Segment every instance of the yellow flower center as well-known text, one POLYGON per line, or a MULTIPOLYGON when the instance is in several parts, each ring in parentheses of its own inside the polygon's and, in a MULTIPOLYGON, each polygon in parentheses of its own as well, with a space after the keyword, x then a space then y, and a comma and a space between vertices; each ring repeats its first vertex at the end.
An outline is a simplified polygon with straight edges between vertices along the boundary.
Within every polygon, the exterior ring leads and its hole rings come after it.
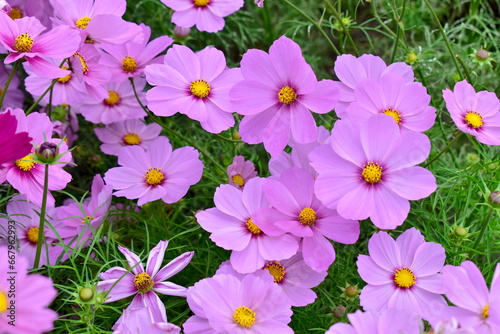
POLYGON ((313 226, 314 225, 316 220, 317 220, 316 212, 313 209, 309 208, 304 208, 300 213, 298 218, 300 223, 303 225, 313 226))
POLYGON ((264 269, 267 269, 272 276, 274 277, 274 283, 278 283, 282 281, 285 275, 285 268, 280 262, 276 261, 272 261, 265 265, 264 269))
POLYGON ((16 166, 21 170, 24 171, 29 171, 34 168, 36 163, 34 162, 34 158, 29 155, 28 155, 20 159, 15 161, 16 166))
POLYGON ((39 232, 39 228, 35 227, 31 227, 28 231, 27 233, 27 237, 28 241, 32 244, 37 244, 38 240, 39 232))
POLYGON ((487 304, 483 309, 481 312, 481 316, 483 320, 486 320, 489 316, 489 310, 490 304, 487 304))
POLYGON ((91 219, 94 219, 94 217, 90 216, 85 216, 83 220, 81 222, 82 224, 89 223, 93 220, 91 219))
POLYGON ((144 273, 137 274, 134 279, 134 284, 136 288, 139 292, 144 293, 152 289, 154 283, 153 281, 148 274, 143 272, 144 273))
POLYGON ((203 7, 209 4, 210 0, 194 0, 194 5, 198 7, 203 7))
POLYGON ((141 139, 140 136, 135 133, 128 133, 123 137, 123 141, 125 145, 137 145, 141 143, 141 139))
MULTIPOLYGON (((71 80, 72 76, 71 73, 62 78, 59 78, 58 81, 60 83, 66 83, 71 80)), ((68 68, 67 66, 63 66, 62 69, 67 70, 68 68)))
POLYGON ((366 182, 373 184, 377 183, 381 180, 382 174, 382 167, 380 167, 378 163, 371 163, 371 162, 365 165, 364 164, 364 168, 362 172, 362 176, 366 182))
POLYGON ((247 228, 251 233, 255 235, 259 235, 264 232, 255 224, 253 223, 252 218, 248 218, 246 222, 246 226, 247 228))
POLYGON ((82 71, 85 75, 89 70, 89 68, 87 63, 85 59, 81 53, 77 52, 73 55, 73 56, 77 57, 79 60, 81 64, 82 68, 82 71))
POLYGON ((244 181, 243 176, 242 178, 241 173, 239 173, 235 175, 231 178, 234 183, 241 187, 243 186, 245 182, 244 181))
POLYGON ((390 108, 383 110, 383 113, 387 115, 392 116, 394 120, 398 125, 401 124, 402 117, 401 116, 400 112, 396 110, 390 108))
POLYGON ((30 52, 34 42, 32 37, 27 33, 25 33, 16 37, 15 42, 13 46, 16 51, 21 52, 30 52))
POLYGON ((468 112, 467 112, 464 118, 466 123, 471 127, 475 129, 481 128, 481 127, 484 123, 480 114, 474 111, 470 111, 468 112))
POLYGON ((10 18, 14 20, 17 19, 24 17, 22 12, 19 8, 15 7, 14 7, 9 14, 10 18))
POLYGON ((256 319, 256 313, 250 309, 251 308, 245 306, 241 306, 241 307, 236 308, 233 314, 233 321, 239 325, 246 328, 250 327, 255 323, 256 319))
POLYGON ((4 293, 0 292, 0 313, 1 313, 7 310, 7 297, 4 293))
POLYGON ((84 43, 88 44, 92 44, 96 43, 96 41, 88 36, 87 36, 84 42, 84 43))
POLYGON ((109 106, 113 106, 117 105, 120 101, 120 97, 118 93, 114 91, 108 91, 109 96, 108 98, 103 100, 103 103, 109 106))
POLYGON ((83 17, 79 19, 75 22, 76 27, 80 28, 81 29, 85 29, 87 28, 89 23, 91 20, 91 18, 87 17, 83 17))
POLYGON ((130 73, 134 72, 137 68, 137 64, 135 59, 127 56, 128 57, 123 58, 122 63, 122 68, 125 72, 130 73))
POLYGON ((145 179, 148 184, 154 186, 156 186, 162 183, 162 182, 165 178, 163 174, 159 168, 153 167, 154 168, 149 168, 146 174, 145 179))
POLYGON ((395 271, 394 277, 394 281, 398 287, 405 288, 409 288, 415 284, 416 282, 416 277, 411 269, 407 267, 403 267, 395 271))
POLYGON ((288 86, 285 86, 279 91, 278 96, 280 102, 288 105, 293 103, 297 98, 297 95, 294 89, 288 86))
POLYGON ((199 80, 193 81, 190 86, 190 90, 193 95, 199 98, 205 98, 209 95, 211 88, 210 84, 208 84, 205 80, 201 79, 199 80))

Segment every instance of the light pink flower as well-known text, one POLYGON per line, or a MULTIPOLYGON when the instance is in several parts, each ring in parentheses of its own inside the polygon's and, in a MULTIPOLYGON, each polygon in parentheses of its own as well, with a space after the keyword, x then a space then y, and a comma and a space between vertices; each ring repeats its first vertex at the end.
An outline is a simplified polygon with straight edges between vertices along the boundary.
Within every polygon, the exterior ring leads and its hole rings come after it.
POLYGON ((227 171, 227 175, 229 179, 229 183, 239 189, 242 189, 247 182, 251 179, 257 176, 257 172, 255 170, 255 165, 250 160, 245 160, 243 156, 234 156, 232 164, 228 166, 227 171))
POLYGON ((75 78, 84 83, 87 92, 92 98, 100 101, 109 98, 108 90, 102 86, 111 81, 111 74, 108 69, 108 67, 99 63, 100 55, 93 45, 84 44, 71 56, 70 61, 75 78))
POLYGON ((9 4, 11 8, 8 12, 9 16, 13 19, 17 19, 28 16, 28 17, 32 16, 37 18, 45 27, 51 26, 51 21, 50 19, 53 15, 53 7, 50 1, 28 0, 9 0, 9 4))
POLYGON ((139 333, 158 334, 179 334, 181 329, 177 326, 166 322, 157 322, 153 321, 151 311, 146 307, 141 307, 143 308, 125 309, 120 323, 112 334, 135 334, 139 333))

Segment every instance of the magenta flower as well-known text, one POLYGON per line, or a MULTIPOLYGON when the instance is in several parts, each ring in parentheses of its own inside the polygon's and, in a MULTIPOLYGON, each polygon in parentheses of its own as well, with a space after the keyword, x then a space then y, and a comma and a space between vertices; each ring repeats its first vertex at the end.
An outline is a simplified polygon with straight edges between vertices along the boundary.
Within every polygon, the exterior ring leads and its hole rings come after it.
POLYGON ((103 280, 97 283, 97 287, 99 291, 108 293, 106 303, 108 303, 128 297, 136 294, 128 309, 147 307, 151 312, 152 316, 154 322, 166 322, 165 312, 165 306, 159 298, 156 293, 175 296, 186 297, 186 288, 165 280, 175 275, 189 264, 195 252, 185 252, 160 269, 168 243, 167 239, 166 241, 161 241, 150 251, 145 270, 139 257, 134 253, 124 247, 118 246, 119 251, 126 257, 130 270, 119 267, 114 267, 98 275, 103 280))
POLYGON ((78 49, 81 39, 78 33, 65 26, 56 27, 44 34, 40 34, 46 29, 35 17, 24 17, 13 21, 6 13, 0 11, 0 26, 2 26, 0 34, 0 43, 10 52, 4 61, 7 65, 17 60, 23 58, 31 65, 32 69, 37 75, 53 79, 63 77, 70 72, 54 65, 44 58, 48 57, 62 59, 70 56, 78 49), (64 43, 60 42, 64 39, 64 43))
POLYGON ((293 330, 287 325, 291 320, 292 310, 283 291, 274 283, 271 275, 260 275, 248 274, 240 280, 232 275, 220 274, 200 281, 188 289, 187 299, 189 306, 195 315, 188 319, 183 325, 184 333, 189 334, 201 333, 208 334, 227 333, 244 334, 276 333, 285 334, 293 334, 293 330))
POLYGON ((30 143, 32 139, 27 132, 20 132, 16 131, 18 122, 15 116, 11 114, 10 110, 4 113, 0 113, 0 132, 2 135, 0 138, 0 150, 2 153, 0 157, 0 167, 4 163, 20 159, 27 155, 31 152, 32 145, 30 143))
POLYGON ((322 80, 318 82, 312 68, 306 62, 303 56, 299 45, 287 37, 282 36, 272 44, 268 54, 261 50, 251 49, 244 54, 241 63, 241 70, 244 80, 236 84, 230 92, 231 101, 236 112, 245 116, 240 125, 240 133, 242 140, 250 144, 264 143, 265 148, 272 156, 276 156, 285 148, 290 138, 299 143, 309 143, 315 141, 317 137, 317 130, 316 123, 310 110, 316 113, 327 113, 334 108, 338 100, 338 90, 332 80, 322 80))
POLYGON ((278 179, 265 179, 263 190, 272 207, 262 209, 256 212, 254 220, 264 232, 270 235, 279 235, 286 232, 301 238, 300 248, 304 258, 305 263, 317 272, 327 271, 329 267, 335 260, 335 250, 329 239, 346 244, 351 244, 356 242, 359 236, 359 221, 345 219, 339 216, 336 210, 330 209, 323 205, 314 194, 314 176, 306 170, 294 167, 283 172, 278 179))
POLYGON ((173 41, 172 37, 165 36, 161 36, 153 40, 148 43, 151 33, 151 29, 147 26, 141 23, 140 25, 144 37, 141 43, 135 43, 132 41, 122 44, 101 44, 100 47, 106 52, 102 54, 100 63, 107 66, 112 73, 112 80, 118 82, 123 81, 131 77, 138 77, 142 75, 145 66, 154 63, 163 63, 164 56, 158 56, 158 54, 164 51, 173 41))
POLYGON ((484 144, 491 145, 500 145, 500 102, 494 92, 482 91, 476 93, 473 86, 464 80, 456 83, 453 92, 448 89, 443 90, 443 97, 450 115, 458 128, 462 131, 475 136, 478 141, 484 144))
POLYGON ((243 156, 237 156, 234 157, 232 164, 228 166, 227 171, 227 175, 229 179, 229 183, 239 189, 242 189, 247 182, 251 179, 257 176, 257 172, 255 170, 255 165, 250 160, 245 160, 243 156))
POLYGON ((147 92, 148 107, 158 116, 170 116, 178 112, 186 115, 190 118, 199 121, 205 130, 212 133, 218 133, 227 129, 234 125, 234 118, 231 113, 233 109, 229 100, 229 91, 237 81, 241 80, 240 69, 227 69, 224 53, 214 48, 208 47, 196 53, 185 46, 175 45, 167 51, 163 64, 153 64, 145 67, 146 80, 152 85, 157 86, 147 92))
POLYGON ((144 122, 138 119, 131 119, 125 121, 107 124, 107 126, 103 128, 95 128, 94 131, 99 140, 103 143, 100 147, 101 151, 107 154, 118 156, 119 152, 122 147, 137 145, 147 150, 152 141, 159 137, 162 129, 161 126, 155 123, 149 124, 144 124, 144 122))
POLYGON ((397 62, 387 66, 380 57, 369 54, 364 54, 358 58, 349 54, 345 54, 338 57, 335 62, 334 69, 336 74, 340 81, 335 83, 340 91, 340 95, 339 102, 335 109, 336 114, 341 118, 348 118, 347 113, 347 109, 351 103, 356 100, 354 91, 360 82, 364 79, 368 79, 379 80, 382 75, 392 72, 399 74, 403 77, 405 83, 409 83, 413 82, 414 78, 412 67, 402 62, 397 62))
POLYGON ((37 274, 28 274, 28 264, 26 259, 15 251, 4 247, 0 247, 0 327, 3 334, 41 334, 53 330, 53 323, 57 318, 57 313, 48 307, 55 298, 57 293, 50 278, 37 274), (15 285, 15 296, 12 296, 11 289, 11 285, 15 285), (15 259, 14 264, 9 264, 12 255, 15 259), (11 310, 11 304, 15 304, 15 311, 11 310), (15 325, 11 325, 13 320, 15 325))
POLYGON ((191 147, 180 148, 173 151, 168 139, 161 136, 151 143, 147 151, 138 146, 131 146, 123 147, 118 155, 118 162, 122 167, 112 168, 105 173, 106 184, 111 184, 113 188, 119 190, 113 195, 133 199, 138 198, 138 206, 160 199, 167 203, 174 203, 181 199, 187 192, 190 186, 197 183, 201 178, 203 171, 203 164, 199 158, 199 152, 191 147))
POLYGON ((412 228, 407 230, 395 240, 385 232, 378 232, 371 237, 368 244, 369 256, 359 255, 357 263, 358 272, 363 280, 368 283, 363 289, 360 296, 360 303, 366 311, 380 312, 386 309, 397 309, 416 314, 425 319, 431 318, 436 309, 443 308, 448 304, 440 294, 444 292, 441 274, 445 259, 445 250, 441 245, 433 242, 425 242, 424 237, 417 229, 412 228))
POLYGON ((223 18, 237 11, 243 6, 244 2, 243 0, 161 0, 162 3, 173 10, 172 21, 175 24, 182 27, 192 27, 196 25, 197 30, 209 32, 216 32, 222 30, 225 24, 225 22, 223 18))
POLYGON ((481 272, 473 262, 469 261, 465 261, 459 266, 446 265, 443 270, 443 285, 445 289, 444 293, 449 300, 458 307, 450 307, 447 311, 448 317, 455 317, 458 321, 461 327, 474 329, 476 333, 481 334, 497 333, 500 328, 500 264, 497 264, 489 292, 483 276, 481 272))
POLYGON ((394 120, 399 126, 401 130, 407 130, 419 132, 425 131, 431 128, 434 123, 436 116, 435 109, 429 105, 431 97, 427 94, 426 89, 422 84, 416 82, 406 83, 404 77, 397 73, 391 72, 381 76, 379 80, 369 79, 361 80, 354 91, 355 99, 347 109, 347 116, 352 121, 361 124, 368 120, 371 116, 382 113, 392 116, 394 120))
POLYGON ((415 165, 424 161, 430 152, 430 141, 424 134, 411 131, 402 132, 392 118, 386 115, 374 115, 360 127, 347 120, 337 121, 332 131, 331 143, 315 148, 309 156, 312 165, 319 174, 315 182, 315 194, 328 208, 335 208, 343 218, 361 220, 369 217, 376 226, 382 229, 393 229, 402 224, 408 215, 410 208, 409 200, 417 200, 429 196, 436 188, 436 181, 431 172, 415 165))
POLYGON ((421 322, 418 318, 405 311, 393 309, 387 309, 380 313, 372 312, 363 312, 359 309, 354 313, 348 314, 347 316, 351 324, 339 323, 334 324, 325 334, 402 334, 420 334, 421 322))
POLYGON ((128 308, 124 310, 123 315, 119 324, 113 334, 135 334, 145 332, 149 334, 179 334, 181 329, 177 326, 166 322, 154 322, 149 309, 145 307, 137 308, 132 309, 128 308))
POLYGON ((283 232, 271 236, 262 231, 260 227, 254 221, 254 214, 258 209, 269 207, 268 202, 263 193, 262 188, 263 179, 253 177, 241 191, 230 185, 222 185, 215 191, 214 200, 216 207, 198 212, 195 216, 202 228, 211 233, 210 238, 220 247, 232 251, 230 258, 231 264, 235 270, 241 273, 251 273, 264 267, 266 261, 280 260, 290 258, 298 251, 298 243, 296 238, 283 232))

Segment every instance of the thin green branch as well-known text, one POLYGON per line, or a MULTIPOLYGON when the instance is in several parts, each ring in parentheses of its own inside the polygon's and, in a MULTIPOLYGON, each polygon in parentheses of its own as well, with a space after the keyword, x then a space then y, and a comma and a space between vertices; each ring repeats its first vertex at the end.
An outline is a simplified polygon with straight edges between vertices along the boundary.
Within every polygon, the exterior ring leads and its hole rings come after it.
POLYGON ((5 85, 1 92, 0 99, 0 111, 2 108, 3 102, 8 89, 17 69, 19 65, 20 60, 16 60, 18 61, 15 61, 11 72, 5 85))
POLYGON ((45 220, 46 210, 48 191, 49 168, 49 164, 44 164, 44 180, 43 193, 41 209, 40 215, 39 230, 36 251, 35 258, 33 268, 34 269, 38 268, 40 261, 42 246, 45 242, 44 233, 45 220))
POLYGON ((343 21, 341 16, 337 10, 335 8, 328 0, 324 0, 324 1, 335 17, 338 21, 341 27, 349 42, 353 47, 354 51, 354 55, 357 57, 361 56, 360 55, 356 45, 349 31, 343 21))

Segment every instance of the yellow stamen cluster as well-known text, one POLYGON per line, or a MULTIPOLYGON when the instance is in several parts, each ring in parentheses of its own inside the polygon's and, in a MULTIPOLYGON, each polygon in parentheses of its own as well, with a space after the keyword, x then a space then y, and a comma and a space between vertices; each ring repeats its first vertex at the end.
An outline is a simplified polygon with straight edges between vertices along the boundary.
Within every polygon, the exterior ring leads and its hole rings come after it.
POLYGON ((490 304, 487 304, 483 309, 481 312, 481 316, 483 320, 487 320, 485 319, 489 318, 489 312, 490 304))
POLYGON ((293 103, 297 98, 297 95, 294 89, 289 86, 285 86, 279 91, 278 96, 280 102, 288 105, 293 103))
POLYGON ((77 52, 72 56, 74 56, 78 58, 80 62, 82 67, 82 71, 84 74, 88 73, 89 69, 88 65, 84 57, 81 53, 77 52))
POLYGON ((393 117, 394 121, 399 125, 402 123, 402 119, 401 114, 399 111, 389 108, 387 109, 386 109, 382 112, 385 114, 393 117))
POLYGON ((314 225, 317 219, 316 212, 311 208, 307 208, 309 207, 303 209, 300 213, 298 218, 299 222, 303 225, 312 226, 314 225))
POLYGON ((29 155, 28 155, 20 159, 15 161, 16 166, 21 170, 24 171, 29 171, 34 168, 36 163, 34 162, 34 158, 29 155))
POLYGON ((199 98, 205 98, 209 95, 211 88, 210 84, 208 84, 206 80, 201 79, 199 80, 193 81, 190 86, 190 90, 193 95, 199 98))
POLYGON ((16 37, 15 42, 13 46, 14 49, 19 52, 30 52, 34 42, 33 38, 26 32, 26 33, 20 35, 16 37))
POLYGON ((366 182, 372 184, 378 183, 381 179, 382 175, 382 171, 383 169, 378 163, 374 163, 370 162, 370 163, 365 164, 362 172, 362 176, 365 181, 366 182))
POLYGON ((256 312, 252 311, 249 307, 243 306, 236 308, 233 314, 233 321, 237 324, 241 326, 246 328, 250 327, 255 323, 256 319, 256 312))
POLYGON ((32 227, 28 230, 27 235, 27 239, 31 244, 35 244, 36 245, 38 241, 39 232, 39 228, 37 227, 32 227))
POLYGON ((14 7, 13 7, 10 12, 9 15, 11 19, 15 20, 23 17, 23 13, 20 8, 14 7))
POLYGON ((118 93, 114 91, 108 91, 109 96, 108 98, 103 100, 103 103, 109 106, 113 106, 117 105, 120 101, 120 97, 118 93))
POLYGON ((123 141, 125 145, 137 145, 141 143, 141 139, 139 135, 135 133, 128 133, 123 137, 123 141))
POLYGON ((255 224, 253 223, 252 218, 248 218, 246 221, 246 226, 249 231, 253 234, 255 235, 259 235, 264 232, 255 224))
POLYGON ((407 267, 403 267, 401 268, 396 270, 394 276, 394 281, 398 287, 403 288, 409 288, 415 284, 416 282, 416 277, 411 269, 407 267))
POLYGON ((152 289, 154 283, 153 281, 148 274, 143 272, 144 273, 137 274, 134 279, 134 283, 135 287, 139 292, 144 293, 152 289))
POLYGON ((0 313, 1 313, 7 310, 7 297, 4 293, 0 292, 0 313))
POLYGON ((122 68, 125 72, 129 73, 133 73, 137 68, 137 64, 135 59, 131 57, 126 57, 122 59, 122 68))
POLYGON ((286 273, 285 268, 280 262, 276 261, 272 261, 265 265, 264 269, 267 269, 269 272, 274 278, 274 283, 278 283, 282 281, 286 273))
POLYGON ((91 216, 85 216, 83 220, 82 221, 81 220, 82 224, 89 223, 95 218, 91 216))
MULTIPOLYGON (((62 84, 66 83, 71 80, 72 76, 71 73, 62 78, 59 78, 58 81, 60 83, 64 83, 62 84)), ((66 70, 69 68, 66 66, 64 66, 61 68, 66 70)))
POLYGON ((239 173, 237 174, 232 176, 231 178, 234 183, 241 187, 243 187, 245 182, 244 181, 243 176, 242 178, 241 173, 239 173))
POLYGON ((89 23, 92 19, 89 17, 82 17, 75 22, 75 26, 78 28, 82 29, 86 29, 87 28, 89 23))
POLYGON ((471 127, 475 129, 477 129, 481 128, 484 123, 483 119, 482 121, 482 117, 478 112, 472 111, 470 111, 466 113, 464 117, 465 122, 471 127))
POLYGON ((147 172, 145 177, 146 183, 152 186, 156 186, 162 183, 162 182, 165 178, 164 175, 159 168, 153 167, 154 168, 149 168, 147 172))
POLYGON ((198 7, 203 7, 209 4, 210 0, 194 0, 194 5, 198 7))

